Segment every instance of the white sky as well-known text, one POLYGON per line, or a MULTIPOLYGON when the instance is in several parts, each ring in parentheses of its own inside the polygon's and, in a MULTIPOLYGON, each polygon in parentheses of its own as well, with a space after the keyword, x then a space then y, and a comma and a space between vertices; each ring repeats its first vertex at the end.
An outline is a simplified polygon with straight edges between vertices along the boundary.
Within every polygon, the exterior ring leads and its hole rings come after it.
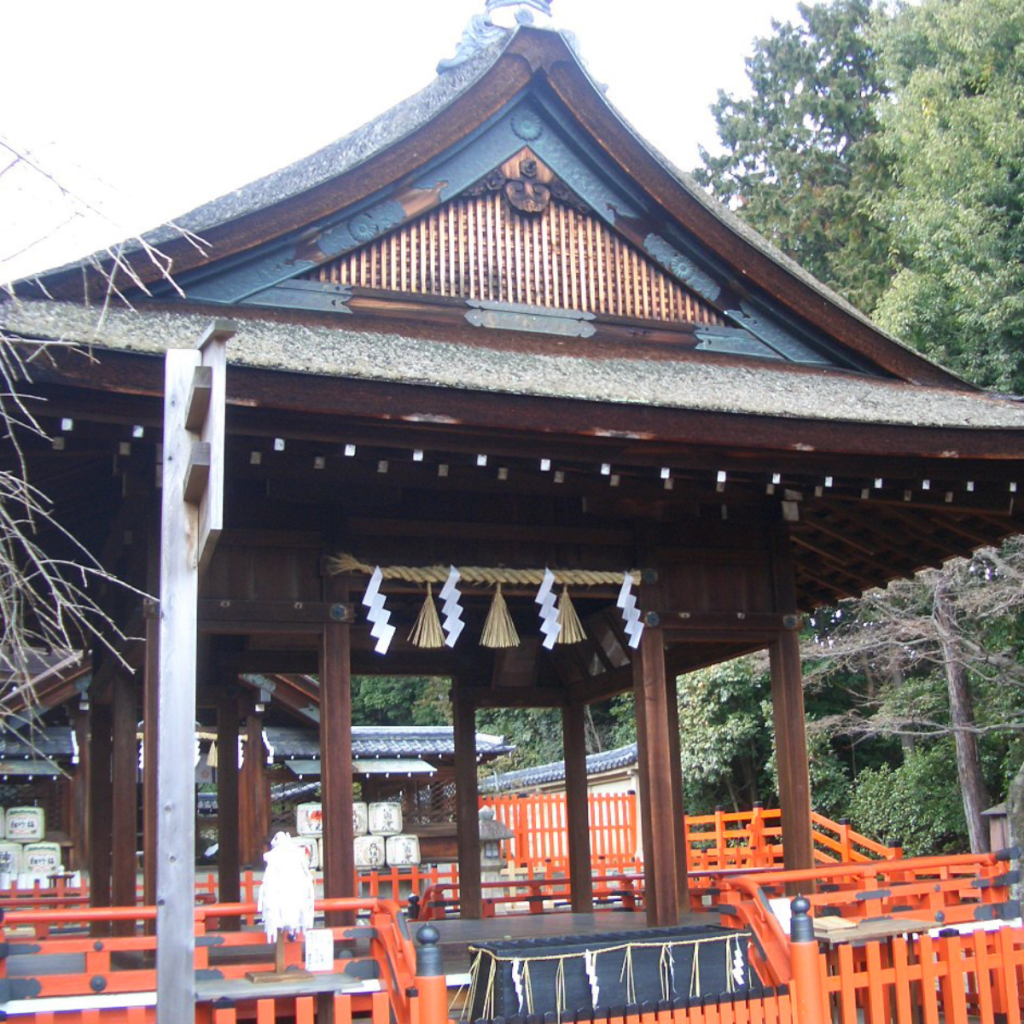
MULTIPOLYGON (((484 0, 396 0, 358 5, 352 0, 293 0, 289 5, 255 0, 100 0, 91 4, 79 0, 21 1, 4 5, 4 54, 0 64, 0 142, 28 156, 80 201, 75 201, 23 164, 8 168, 12 156, 0 146, 0 282, 56 266, 161 223, 309 153, 367 121, 430 82, 438 59, 451 56, 469 16, 484 11, 484 0)), ((795 19, 796 0, 634 0, 619 4, 601 0, 554 0, 555 24, 575 31, 593 76, 609 85, 609 98, 645 137, 685 170, 698 163, 697 144, 713 148, 717 138, 708 108, 719 90, 746 92, 744 62, 755 36, 769 34, 771 19, 795 19)))

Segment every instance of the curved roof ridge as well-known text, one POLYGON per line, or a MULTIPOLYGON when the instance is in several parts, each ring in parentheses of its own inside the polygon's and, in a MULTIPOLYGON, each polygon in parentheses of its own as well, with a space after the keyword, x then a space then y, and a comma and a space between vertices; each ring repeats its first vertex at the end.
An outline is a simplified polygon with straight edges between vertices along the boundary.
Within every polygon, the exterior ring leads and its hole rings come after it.
POLYGON ((315 152, 183 214, 164 228, 145 234, 146 241, 155 241, 154 234, 164 231, 172 238, 181 229, 199 233, 303 192, 352 169, 426 123, 468 88, 491 67, 516 32, 505 29, 505 36, 463 63, 438 75, 423 88, 350 132, 329 143, 315 152))
POLYGON ((701 186, 690 173, 681 169, 634 127, 632 123, 608 97, 607 87, 595 79, 578 49, 567 39, 568 49, 572 52, 580 71, 608 109, 620 122, 634 140, 693 198, 730 230, 799 281, 818 292, 825 299, 875 332, 912 355, 966 384, 970 382, 883 328, 867 314, 829 286, 818 279, 741 218, 723 202, 701 186))
MULTIPOLYGON (((182 237, 184 233, 197 235, 298 195, 356 167, 428 122, 469 88, 490 69, 518 30, 502 29, 504 36, 458 66, 445 70, 420 90, 314 152, 202 204, 137 237, 151 245, 159 245, 182 237)), ((29 280, 42 279, 58 273, 109 259, 109 249, 102 249, 77 260, 30 276, 29 280)), ((141 247, 131 238, 110 246, 125 245, 127 255, 141 247)))

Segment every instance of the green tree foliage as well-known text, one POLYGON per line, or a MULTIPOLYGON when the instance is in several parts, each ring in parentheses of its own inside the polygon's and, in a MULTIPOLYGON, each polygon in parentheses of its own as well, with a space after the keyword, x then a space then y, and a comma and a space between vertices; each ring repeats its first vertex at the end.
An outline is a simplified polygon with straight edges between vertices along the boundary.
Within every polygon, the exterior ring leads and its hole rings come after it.
POLYGON ((947 738, 939 742, 909 751, 902 763, 895 767, 886 764, 862 770, 857 777, 849 814, 855 830, 885 842, 899 843, 907 855, 914 856, 963 851, 966 841, 966 825, 962 804, 958 797, 955 755, 951 739, 947 738))
POLYGON ((352 720, 354 724, 387 726, 404 725, 450 725, 452 720, 449 693, 451 684, 449 679, 433 677, 386 676, 357 676, 352 678, 352 720))
POLYGON ((886 194, 898 272, 877 310, 881 322, 904 339, 980 385, 1024 392, 1024 8, 1018 0, 926 0, 901 10, 881 34, 882 62, 897 99, 884 107, 883 154, 894 165, 898 187, 886 194))
POLYGON ((770 770, 771 742, 771 713, 768 682, 762 665, 752 658, 743 658, 681 676, 677 685, 684 800, 688 813, 708 813, 721 804, 737 810, 748 808, 756 801, 774 802, 775 786, 770 770))
POLYGON ((799 5, 800 24, 773 22, 774 35, 756 40, 753 57, 746 59, 752 97, 740 98, 721 92, 712 108, 724 154, 715 156, 702 149, 703 167, 694 172, 698 180, 740 213, 743 219, 821 280, 842 293, 856 305, 870 312, 888 281, 888 236, 877 210, 891 183, 890 167, 878 144, 878 101, 887 94, 873 44, 874 15, 871 0, 835 0, 830 4, 799 5))

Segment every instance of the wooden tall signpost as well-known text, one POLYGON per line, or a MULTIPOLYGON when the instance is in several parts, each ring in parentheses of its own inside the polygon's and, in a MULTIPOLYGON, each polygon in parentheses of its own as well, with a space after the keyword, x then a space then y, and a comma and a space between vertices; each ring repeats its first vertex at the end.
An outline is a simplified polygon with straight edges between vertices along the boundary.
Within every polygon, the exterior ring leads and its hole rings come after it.
POLYGON ((236 330, 231 320, 213 320, 194 349, 173 349, 166 352, 165 372, 160 579, 158 717, 157 740, 157 767, 157 1024, 180 1024, 195 1018, 194 939, 194 903, 195 807, 193 760, 195 733, 198 581, 223 527, 226 343, 236 330))

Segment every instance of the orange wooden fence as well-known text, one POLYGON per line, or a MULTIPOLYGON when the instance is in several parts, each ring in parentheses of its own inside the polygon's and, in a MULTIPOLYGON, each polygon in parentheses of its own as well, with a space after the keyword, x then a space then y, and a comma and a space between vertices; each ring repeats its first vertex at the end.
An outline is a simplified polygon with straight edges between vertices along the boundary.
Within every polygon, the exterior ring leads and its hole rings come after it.
MULTIPOLYGON (((733 812, 717 811, 711 815, 688 816, 684 819, 688 870, 774 867, 782 865, 781 810, 756 807, 749 811, 733 812)), ((512 829, 513 837, 507 841, 509 862, 540 878, 552 870, 565 874, 568 862, 566 822, 566 799, 564 794, 542 794, 527 796, 481 797, 480 806, 493 808, 496 818, 512 829)), ((636 793, 589 794, 589 810, 592 863, 596 870, 625 874, 641 871, 636 793)), ((847 822, 836 822, 814 812, 813 816, 815 856, 818 863, 857 862, 901 857, 901 848, 885 846, 855 832, 847 822)))
POLYGON ((768 984, 792 986, 805 997, 799 1024, 861 1024, 969 1024, 1021 1024, 1024 995, 1024 930, 1020 922, 1020 905, 1010 899, 1010 887, 1019 877, 997 853, 948 857, 917 858, 883 863, 838 865, 806 871, 784 871, 722 877, 718 882, 725 919, 757 936, 750 956, 768 984), (795 886, 804 888, 811 913, 824 925, 838 915, 850 930, 826 928, 823 948, 808 958, 806 945, 796 957, 797 943, 790 940, 769 902, 795 886))
MULTIPOLYGON (((250 975, 274 971, 273 950, 261 932, 223 929, 231 919, 250 917, 256 909, 253 903, 215 904, 195 908, 195 966, 198 979, 196 1021, 232 1024, 240 1018, 267 1022, 283 1018, 312 1022, 328 1006, 335 1022, 350 1022, 355 1015, 376 1024, 447 1024, 447 1009, 443 991, 439 1002, 435 978, 418 976, 416 954, 398 903, 373 899, 317 900, 318 914, 361 913, 367 918, 359 927, 331 927, 336 956, 331 971, 301 982, 281 981, 265 987, 245 981, 250 975)), ((155 961, 156 937, 140 927, 156 918, 156 907, 8 911, 3 922, 4 955, 0 959, 0 986, 6 1019, 67 1024, 144 1024, 155 1019, 156 978, 155 961), (129 924, 130 934, 95 936, 90 930, 129 924)), ((285 965, 294 968, 302 964, 302 941, 285 940, 285 965)))

